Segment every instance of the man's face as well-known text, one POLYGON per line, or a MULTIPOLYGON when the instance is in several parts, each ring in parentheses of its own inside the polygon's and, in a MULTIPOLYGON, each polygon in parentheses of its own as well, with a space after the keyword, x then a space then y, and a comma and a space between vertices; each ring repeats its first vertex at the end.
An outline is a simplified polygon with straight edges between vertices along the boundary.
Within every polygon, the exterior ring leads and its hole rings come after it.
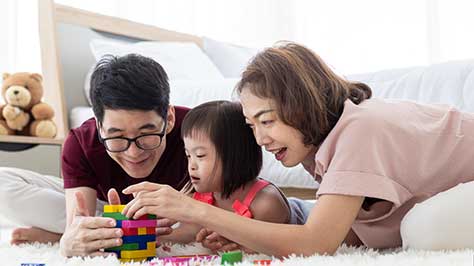
MULTIPOLYGON (((100 135, 103 139, 108 138, 118 137, 135 138, 145 134, 168 133, 173 129, 175 120, 174 107, 169 107, 166 121, 162 118, 154 111, 128 110, 114 110, 106 109, 104 113, 104 118, 102 124, 98 126, 100 135), (166 131, 163 130, 166 123, 166 131)), ((144 178, 150 175, 160 159, 166 147, 166 135, 164 135, 160 144, 157 148, 150 150, 144 150, 138 147, 135 142, 131 143, 127 150, 120 152, 112 152, 107 150, 108 155, 119 164, 129 176, 136 178, 144 178)))

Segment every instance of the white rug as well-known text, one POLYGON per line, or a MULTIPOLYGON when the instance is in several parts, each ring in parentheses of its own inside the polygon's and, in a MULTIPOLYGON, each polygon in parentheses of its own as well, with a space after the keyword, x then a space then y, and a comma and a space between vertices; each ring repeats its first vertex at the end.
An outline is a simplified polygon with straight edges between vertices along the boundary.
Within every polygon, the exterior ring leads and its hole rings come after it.
MULTIPOLYGON (((473 266, 474 250, 464 250, 443 252, 406 250, 395 250, 380 252, 366 249, 341 247, 335 256, 313 256, 305 258, 292 256, 282 261, 275 259, 273 265, 318 265, 322 266, 343 265, 355 265, 359 266, 372 265, 405 265, 437 265, 441 266, 458 265, 473 266)), ((104 258, 100 257, 92 258, 72 258, 68 259, 64 258, 59 254, 58 245, 44 245, 38 244, 30 245, 12 246, 6 243, 0 243, 0 265, 15 266, 19 266, 23 263, 42 263, 47 266, 60 265, 66 265, 70 266, 75 265, 86 266, 84 265, 116 266, 120 265, 119 261, 115 258, 111 257, 104 258)), ((179 255, 202 254, 203 248, 199 246, 189 245, 185 246, 173 246, 172 249, 173 254, 167 253, 159 249, 157 251, 159 256, 179 255)), ((253 265, 253 259, 270 259, 264 255, 246 255, 243 262, 235 265, 253 265)), ((153 260, 152 262, 128 264, 126 265, 164 265, 160 260, 153 260)), ((220 265, 220 260, 218 259, 210 263, 195 264, 191 263, 189 265, 220 265)))

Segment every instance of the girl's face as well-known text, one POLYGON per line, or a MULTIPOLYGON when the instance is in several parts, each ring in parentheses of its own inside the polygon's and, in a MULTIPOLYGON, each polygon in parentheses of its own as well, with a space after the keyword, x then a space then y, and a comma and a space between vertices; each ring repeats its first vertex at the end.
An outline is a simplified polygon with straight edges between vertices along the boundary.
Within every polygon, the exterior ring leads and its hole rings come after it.
POLYGON ((297 165, 306 160, 314 160, 316 149, 313 145, 304 145, 303 140, 303 136, 300 131, 283 123, 278 116, 276 111, 274 101, 270 99, 258 97, 251 93, 249 89, 244 88, 240 95, 241 102, 246 121, 252 129, 258 145, 265 147, 266 151, 273 153, 276 159, 280 161, 285 167, 292 167, 297 165))
POLYGON ((216 153, 215 147, 206 134, 196 132, 187 137, 184 137, 185 151, 188 161, 188 170, 193 186, 197 192, 203 193, 208 192, 221 192, 222 188, 222 164, 216 153))

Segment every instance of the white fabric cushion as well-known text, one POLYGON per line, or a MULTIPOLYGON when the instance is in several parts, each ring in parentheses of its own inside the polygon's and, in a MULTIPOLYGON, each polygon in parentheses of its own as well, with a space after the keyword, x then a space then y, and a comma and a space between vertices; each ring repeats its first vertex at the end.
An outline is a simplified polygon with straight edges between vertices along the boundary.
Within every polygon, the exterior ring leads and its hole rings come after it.
POLYGON ((214 100, 232 100, 234 88, 238 81, 238 79, 224 79, 220 80, 170 80, 170 103, 174 105, 184 106, 192 108, 202 103, 214 100))
POLYGON ((441 192, 434 196, 422 202, 415 205, 404 217, 401 223, 400 230, 404 248, 432 250, 441 250, 474 248, 474 234, 473 236, 474 212, 471 204, 474 200, 474 181, 460 184, 448 190, 441 192))
POLYGON ((203 36, 203 50, 215 64, 223 75, 227 78, 233 78, 240 77, 242 72, 245 68, 249 62, 259 51, 259 49, 252 48, 234 45, 222 42, 217 41, 203 36))
POLYGON ((187 42, 156 42, 148 41, 133 43, 129 43, 100 39, 95 39, 91 41, 90 46, 92 53, 97 61, 106 54, 121 56, 132 53, 139 54, 153 59, 163 66, 168 75, 170 80, 177 79, 223 79, 222 75, 213 63, 199 47, 195 43, 187 42))
POLYGON ((82 123, 91 118, 95 116, 94 115, 92 108, 87 106, 78 106, 71 109, 69 119, 70 127, 71 129, 79 127, 82 123))
POLYGON ((463 61, 453 61, 436 64, 428 66, 386 70, 365 74, 349 75, 347 79, 364 82, 372 88, 374 97, 406 99, 427 103, 440 103, 449 104, 455 106, 463 111, 474 112, 474 60, 465 60, 463 61))

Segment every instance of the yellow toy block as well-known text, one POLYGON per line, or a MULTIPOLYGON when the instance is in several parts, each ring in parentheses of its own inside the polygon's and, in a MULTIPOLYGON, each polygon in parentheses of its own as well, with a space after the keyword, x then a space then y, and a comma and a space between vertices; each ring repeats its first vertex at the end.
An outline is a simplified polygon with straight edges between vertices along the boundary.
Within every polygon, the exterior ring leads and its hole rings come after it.
POLYGON ((146 250, 122 250, 120 255, 122 255, 119 257, 126 259, 142 258, 147 257, 155 257, 156 255, 156 249, 148 249, 146 250))
POLYGON ((125 207, 127 205, 104 205, 104 213, 121 213, 125 207))
POLYGON ((145 227, 141 227, 143 228, 138 228, 138 235, 146 235, 147 233, 147 228, 145 227))
MULTIPOLYGON (((142 262, 148 259, 148 257, 145 257, 141 258, 121 258, 119 259, 121 263, 134 262, 142 262)), ((121 266, 125 266, 130 265, 132 264, 121 264, 121 266)), ((133 265, 135 265, 134 263, 133 265)))
POLYGON ((156 242, 147 242, 147 250, 155 250, 156 252, 156 242))

